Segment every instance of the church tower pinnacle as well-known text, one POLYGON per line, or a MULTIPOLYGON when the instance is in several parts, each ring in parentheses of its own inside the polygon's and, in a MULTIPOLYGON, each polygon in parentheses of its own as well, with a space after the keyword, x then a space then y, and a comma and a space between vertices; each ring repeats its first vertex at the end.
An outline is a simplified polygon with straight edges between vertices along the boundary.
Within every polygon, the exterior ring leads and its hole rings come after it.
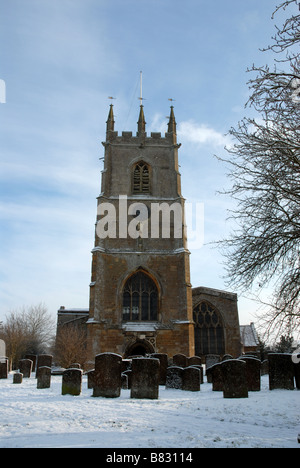
POLYGON ((146 123, 144 114, 143 105, 140 106, 140 111, 138 123, 138 137, 146 132, 146 123))
POLYGON ((106 132, 113 132, 114 130, 114 126, 115 122, 114 119, 113 106, 111 103, 108 116, 108 119, 106 123, 107 125, 106 132))
POLYGON ((176 134, 176 122, 174 112, 174 106, 171 106, 171 110, 170 115, 168 126, 168 133, 172 133, 176 134))

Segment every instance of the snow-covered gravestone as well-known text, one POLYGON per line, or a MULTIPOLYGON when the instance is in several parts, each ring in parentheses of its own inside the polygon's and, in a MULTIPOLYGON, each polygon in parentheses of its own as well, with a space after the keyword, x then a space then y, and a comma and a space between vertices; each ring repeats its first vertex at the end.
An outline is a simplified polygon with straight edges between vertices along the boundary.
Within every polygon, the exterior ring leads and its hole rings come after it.
POLYGON ((273 353, 268 355, 269 367, 269 386, 270 390, 281 389, 294 390, 294 369, 293 362, 291 354, 277 353, 273 353))
POLYGON ((52 355, 42 354, 43 355, 38 355, 37 359, 36 368, 36 377, 37 379, 39 375, 39 371, 40 367, 50 367, 51 369, 52 363, 52 359, 53 359, 52 355))
POLYGON ((75 396, 79 396, 81 394, 82 384, 82 370, 77 368, 69 368, 63 372, 62 385, 62 395, 67 395, 67 394, 75 396))
POLYGON ((201 377, 201 373, 200 369, 196 367, 191 366, 184 369, 183 370, 183 384, 182 389, 186 391, 200 391, 201 377))
POLYGON ((183 368, 176 366, 172 366, 167 368, 166 383, 166 389, 182 389, 183 383, 183 368))
POLYGON ((103 353, 95 356, 95 369, 92 376, 93 393, 93 397, 116 398, 120 396, 122 383, 121 380, 121 370, 122 356, 112 353, 103 353))
POLYGON ((131 394, 131 398, 138 399, 158 399, 159 395, 160 369, 160 363, 159 359, 153 358, 136 358, 132 360, 132 371, 131 394))
POLYGON ((246 364, 243 360, 229 359, 225 360, 220 365, 223 381, 223 394, 224 398, 248 398, 248 390, 246 374, 246 364))

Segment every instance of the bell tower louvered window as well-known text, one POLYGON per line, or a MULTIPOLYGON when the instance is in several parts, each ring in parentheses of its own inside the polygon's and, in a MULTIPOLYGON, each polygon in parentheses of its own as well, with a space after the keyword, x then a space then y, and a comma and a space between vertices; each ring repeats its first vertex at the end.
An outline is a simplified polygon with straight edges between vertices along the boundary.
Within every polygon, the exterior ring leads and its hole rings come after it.
POLYGON ((134 167, 133 174, 133 193, 136 194, 149 194, 150 192, 150 171, 149 167, 146 163, 142 162, 138 162, 134 167))

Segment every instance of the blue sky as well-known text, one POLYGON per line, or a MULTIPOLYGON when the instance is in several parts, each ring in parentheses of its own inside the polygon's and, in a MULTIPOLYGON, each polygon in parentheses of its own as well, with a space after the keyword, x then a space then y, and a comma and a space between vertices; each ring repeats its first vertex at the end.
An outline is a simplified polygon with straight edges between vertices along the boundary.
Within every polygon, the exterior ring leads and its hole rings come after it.
MULTIPOLYGON (((253 64, 262 65, 271 61, 271 56, 258 50, 270 43, 276 24, 281 24, 285 14, 279 13, 273 21, 271 16, 277 2, 273 0, 213 0, 25 0, 0 0, 0 79, 6 83, 6 103, 0 103, 0 237, 1 247, 0 270, 0 321, 11 309, 44 302, 53 316, 61 305, 68 307, 88 307, 90 274, 96 212, 96 198, 99 194, 103 151, 101 143, 105 138, 105 126, 110 102, 108 96, 116 97, 114 104, 116 131, 135 131, 139 108, 138 93, 139 71, 143 70, 143 91, 147 131, 166 131, 170 103, 169 98, 173 98, 178 129, 183 194, 188 201, 205 203, 205 243, 219 239, 231 229, 226 210, 232 205, 232 201, 215 193, 227 185, 226 168, 214 158, 213 154, 224 155, 224 145, 229 142, 226 132, 248 113, 243 107, 249 96, 246 69, 253 64)), ((225 289, 223 259, 215 247, 204 246, 191 252, 192 285, 225 289)), ((239 307, 241 324, 251 322, 258 306, 240 296, 239 307)))

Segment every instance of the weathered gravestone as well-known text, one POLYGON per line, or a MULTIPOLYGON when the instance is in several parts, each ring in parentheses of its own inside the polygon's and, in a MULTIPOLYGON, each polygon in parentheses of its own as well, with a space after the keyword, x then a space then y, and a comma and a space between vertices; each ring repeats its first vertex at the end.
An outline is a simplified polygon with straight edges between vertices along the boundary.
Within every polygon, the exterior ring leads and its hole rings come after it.
POLYGON ((294 390, 294 369, 293 362, 291 354, 285 354, 276 353, 268 355, 269 365, 269 386, 270 390, 281 389, 294 390))
POLYGON ((103 353, 95 356, 95 368, 93 376, 93 397, 116 398, 120 396, 122 383, 121 380, 121 369, 122 357, 114 353, 103 353))
POLYGON ((222 363, 219 363, 212 366, 208 369, 207 370, 207 375, 208 379, 212 384, 212 390, 216 392, 219 391, 223 391, 223 376, 221 368, 222 363))
POLYGON ((33 361, 32 372, 35 372, 36 371, 37 355, 29 354, 27 355, 25 355, 25 359, 29 359, 29 360, 33 361))
POLYGON ((183 383, 183 368, 176 366, 172 366, 167 368, 166 385, 166 389, 182 389, 183 383))
POLYGON ((187 356, 186 356, 182 354, 177 354, 173 356, 173 364, 174 366, 183 368, 187 367, 187 356))
POLYGON ((139 359, 132 359, 132 369, 131 392, 131 398, 138 399, 158 399, 159 394, 160 368, 160 363, 159 359, 151 358, 143 358, 139 359))
POLYGON ((183 369, 183 373, 182 390, 195 392, 196 391, 200 391, 201 379, 201 373, 200 369, 196 367, 191 366, 183 369))
POLYGON ((193 366, 193 365, 197 366, 201 366, 202 365, 202 361, 201 357, 197 356, 191 356, 193 357, 188 357, 187 360, 187 367, 193 366))
POLYGON ((82 370, 77 368, 69 368, 63 372, 62 381, 62 395, 67 395, 78 396, 81 394, 82 384, 82 370))
POLYGON ((252 392, 260 391, 261 389, 261 361, 253 357, 243 356, 242 360, 247 363, 246 364, 246 376, 248 391, 254 391, 252 392))
POLYGON ((8 359, 4 359, 0 361, 0 379, 8 379, 8 359))
POLYGON ((23 359, 19 361, 19 369, 20 373, 22 373, 24 378, 30 378, 31 376, 32 369, 33 365, 33 361, 28 359, 23 359))
POLYGON ((205 383, 204 382, 204 373, 203 366, 201 365, 191 365, 188 367, 194 367, 198 369, 199 369, 201 378, 201 384, 205 383))
POLYGON ((37 380, 37 389, 46 389, 50 388, 51 384, 51 368, 46 366, 43 366, 39 368, 39 370, 37 380))
POLYGON ((90 370, 86 373, 87 377, 87 385, 88 389, 92 389, 94 386, 94 382, 95 370, 93 369, 94 370, 90 370))
POLYGON ((205 358, 206 369, 210 368, 212 366, 219 363, 221 359, 220 360, 220 355, 210 354, 208 355, 206 355, 205 358))
POLYGON ((23 380, 23 374, 19 372, 16 372, 13 377, 13 384, 22 384, 23 380))
POLYGON ((221 363, 220 366, 222 371, 223 381, 223 394, 224 398, 248 398, 248 391, 246 375, 246 363, 241 360, 233 359, 231 360, 227 360, 221 363))
POLYGON ((233 360, 233 356, 229 354, 224 354, 222 358, 222 362, 229 360, 233 360))
POLYGON ((36 368, 36 378, 38 378, 39 373, 39 369, 42 367, 47 367, 51 368, 52 364, 53 357, 52 355, 42 354, 43 355, 38 355, 37 359, 36 368))
POLYGON ((81 364, 77 363, 72 363, 69 367, 68 365, 68 369, 81 369, 81 364))
POLYGON ((212 383, 211 377, 211 373, 207 371, 214 365, 219 363, 220 361, 220 355, 208 354, 210 355, 206 355, 205 359, 206 369, 206 373, 207 381, 208 383, 212 383))
POLYGON ((165 385, 166 383, 166 379, 168 364, 168 355, 163 353, 155 353, 150 355, 152 356, 150 357, 159 359, 160 363, 160 385, 165 385))

